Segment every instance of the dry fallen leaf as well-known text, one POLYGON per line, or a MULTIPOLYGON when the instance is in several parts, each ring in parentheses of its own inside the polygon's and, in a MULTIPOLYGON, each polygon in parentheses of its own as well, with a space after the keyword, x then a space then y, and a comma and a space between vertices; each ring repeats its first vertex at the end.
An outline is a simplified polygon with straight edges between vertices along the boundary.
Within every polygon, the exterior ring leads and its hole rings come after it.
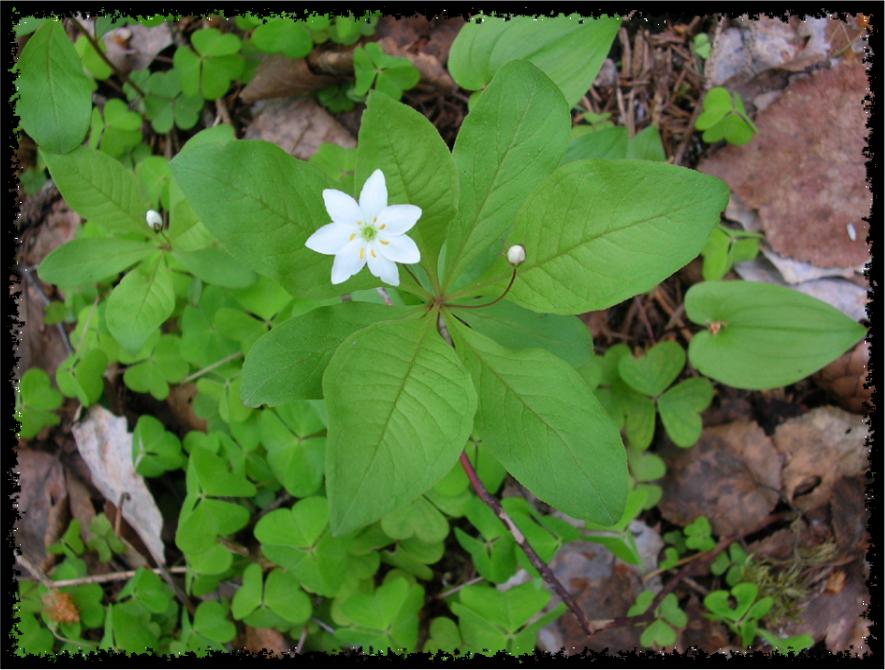
POLYGON ((869 357, 869 346, 866 341, 862 341, 853 348, 825 367, 813 377, 815 382, 833 394, 843 408, 860 415, 865 412, 865 404, 872 401, 872 388, 863 386, 867 380, 869 357))
POLYGON ((72 430, 79 452, 89 468, 93 485, 110 501, 116 505, 126 493, 128 497, 122 505, 122 515, 139 536, 156 562, 161 565, 165 565, 164 546, 161 538, 163 522, 161 514, 142 477, 135 472, 131 454, 132 436, 127 430, 126 418, 115 416, 100 406, 93 406, 85 420, 73 426, 72 430))
POLYGON ((47 559, 46 547, 56 541, 66 529, 67 492, 64 469, 56 456, 39 450, 25 448, 16 450, 18 464, 15 469, 19 476, 20 491, 15 504, 21 517, 15 523, 16 542, 26 559, 45 570, 52 561, 47 559))
POLYGON ((270 55, 260 63, 253 78, 243 90, 240 97, 246 102, 285 97, 306 95, 336 83, 336 78, 314 73, 304 59, 292 59, 282 55, 270 55))
POLYGON ((173 40, 169 25, 165 23, 152 27, 147 27, 136 23, 132 23, 124 27, 114 29, 103 36, 103 40, 107 48, 106 52, 109 59, 120 70, 127 73, 132 71, 146 69, 153 61, 158 54, 172 44, 173 40))
POLYGON ((275 143, 290 154, 302 159, 308 159, 324 141, 348 148, 356 146, 356 142, 352 135, 333 117, 321 106, 311 98, 286 98, 274 100, 260 101, 253 106, 253 119, 245 131, 245 139, 259 139, 275 143))
POLYGON ((834 485, 841 477, 857 477, 866 470, 869 454, 865 443, 867 431, 863 418, 835 407, 826 406, 817 408, 781 424, 776 430, 773 437, 774 444, 783 459, 782 485, 785 498, 792 504, 805 512, 828 502, 834 485))
POLYGON ((663 482, 663 495, 659 508, 664 518, 683 527, 701 515, 708 516, 716 536, 728 536, 752 530, 768 516, 779 500, 781 457, 769 438, 757 424, 751 421, 737 421, 732 423, 708 428, 704 430, 696 446, 687 450, 671 449, 669 453, 667 475, 663 482))
POLYGON ((870 214, 871 196, 867 183, 864 151, 867 141, 867 113, 862 99, 870 92, 864 65, 856 62, 842 64, 830 70, 822 70, 795 82, 773 103, 757 115, 758 133, 748 145, 727 147, 701 163, 699 170, 723 179, 748 206, 758 210, 760 221, 768 242, 776 253, 821 267, 859 267, 870 257, 867 244, 868 224, 862 220, 870 214))
POLYGON ((270 628, 254 628, 246 625, 242 648, 246 651, 254 653, 268 653, 272 656, 279 658, 291 650, 291 646, 286 641, 285 637, 277 630, 270 628))

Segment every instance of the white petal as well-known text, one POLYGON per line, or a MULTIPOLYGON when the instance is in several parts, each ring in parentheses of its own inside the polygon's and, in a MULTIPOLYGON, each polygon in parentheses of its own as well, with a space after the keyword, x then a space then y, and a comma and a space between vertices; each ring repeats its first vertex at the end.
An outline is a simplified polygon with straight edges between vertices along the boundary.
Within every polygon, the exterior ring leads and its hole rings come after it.
POLYGON ((404 204, 406 205, 394 205, 386 207, 379 212, 377 221, 379 230, 382 234, 394 236, 400 235, 411 229, 416 223, 422 214, 422 210, 418 206, 404 204))
POLYGON ((321 227, 310 236, 305 243, 306 247, 319 253, 331 255, 336 254, 351 240, 351 236, 357 234, 357 227, 334 222, 321 227))
POLYGON ((388 195, 386 186, 385 177, 380 169, 376 169, 365 182, 362 188, 359 199, 359 205, 367 222, 371 222, 372 218, 387 206, 388 195))
POLYGON ((326 209, 333 222, 345 224, 354 224, 363 218, 362 212, 356 201, 350 196, 343 192, 333 189, 325 189, 322 193, 326 209))
POLYGON ((415 242, 409 237, 405 235, 388 238, 381 237, 378 247, 379 251, 388 259, 395 262, 410 264, 416 263, 420 261, 420 252, 415 242))
POLYGON ((338 284, 342 283, 360 271, 364 266, 366 261, 364 252, 361 257, 360 251, 363 247, 363 241, 359 238, 347 243, 335 256, 333 263, 331 275, 331 280, 332 284, 338 284))
POLYGON ((393 286, 399 286, 399 274, 397 265, 392 261, 384 257, 373 245, 367 252, 367 258, 370 272, 375 276, 379 278, 386 283, 393 286))

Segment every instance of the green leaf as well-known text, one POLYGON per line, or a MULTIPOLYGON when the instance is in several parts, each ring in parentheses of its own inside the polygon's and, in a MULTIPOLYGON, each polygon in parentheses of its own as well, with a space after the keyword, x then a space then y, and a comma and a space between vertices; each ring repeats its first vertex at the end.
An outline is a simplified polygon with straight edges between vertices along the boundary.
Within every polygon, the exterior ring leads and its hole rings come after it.
POLYGON ((304 244, 309 236, 329 220, 321 196, 328 180, 318 169, 290 156, 277 146, 262 141, 237 141, 233 142, 204 144, 185 149, 170 163, 174 177, 197 216, 233 257, 256 272, 277 280, 295 296, 309 298, 326 298, 378 285, 366 271, 335 287, 330 282, 331 259, 306 248, 304 244))
POLYGON ((687 615, 680 607, 676 595, 671 592, 663 599, 656 612, 662 619, 672 626, 678 629, 685 628, 688 622, 687 615))
POLYGON ((690 288, 685 297, 686 315, 695 323, 712 329, 696 334, 689 347, 689 358, 693 366, 704 375, 736 388, 756 390, 785 386, 808 376, 840 356, 865 335, 865 328, 828 304, 794 290, 772 284, 740 281, 719 281, 696 284, 690 288))
POLYGON ((436 617, 430 621, 428 638, 424 644, 423 651, 431 654, 441 651, 452 653, 457 649, 462 647, 461 637, 457 625, 454 621, 446 617, 436 617))
POLYGON ((174 56, 174 68, 178 72, 182 89, 187 96, 201 95, 208 100, 217 99, 226 93, 232 80, 238 78, 242 73, 245 62, 239 52, 241 44, 240 38, 231 33, 222 33, 214 27, 195 31, 191 36, 191 41, 197 53, 187 47, 179 47, 174 56))
POLYGON ((435 278, 437 256, 442 245, 450 222, 455 217, 458 195, 458 184, 454 161, 446 145, 435 128, 424 115, 379 93, 371 93, 361 120, 356 162, 355 183, 363 184, 375 169, 381 169, 385 175, 389 204, 406 203, 420 207, 423 213, 417 224, 409 233, 415 240, 421 250, 422 266, 435 278))
POLYGON ((59 21, 51 20, 45 22, 27 41, 16 66, 18 98, 14 109, 25 131, 45 151, 61 154, 71 151, 83 141, 89 127, 92 108, 92 83, 83 73, 80 59, 59 21))
POLYGON ((18 393, 16 399, 16 418, 21 424, 19 436, 26 439, 36 436, 43 427, 60 424, 60 418, 52 411, 58 408, 62 403, 63 399, 61 394, 50 386, 50 380, 46 372, 38 368, 29 368, 19 382, 18 393))
POLYGON ((729 255, 730 239, 728 235, 721 227, 721 225, 713 229, 707 242, 702 251, 703 258, 702 275, 705 281, 717 280, 722 278, 730 268, 729 255))
MULTIPOLYGON (((561 167, 533 192, 519 213, 509 239, 525 246, 527 254, 509 298, 534 311, 573 314, 606 308, 629 297, 647 291, 698 255, 727 201, 728 189, 720 180, 672 165, 642 161, 596 161, 578 161, 561 167)), ((509 268, 503 268, 498 281, 509 275, 509 268)))
POLYGON ((325 437, 309 438, 310 434, 318 432, 316 427, 293 434, 273 410, 260 413, 259 428, 261 441, 267 452, 267 462, 274 476, 292 496, 305 497, 318 493, 322 482, 325 452, 325 437))
POLYGON ((144 221, 148 207, 136 177, 117 160, 102 152, 85 147, 81 147, 68 154, 43 154, 53 180, 68 205, 89 221, 116 233, 137 233, 143 237, 154 236, 144 221))
POLYGON ((663 478, 666 473, 666 466, 664 460, 655 454, 640 451, 633 449, 629 449, 627 453, 631 473, 635 480, 640 482, 655 481, 663 478))
POLYGON ((256 28, 252 34, 252 41, 258 49, 267 53, 281 53, 290 58, 296 59, 305 57, 310 53, 313 43, 308 29, 304 22, 283 18, 272 19, 256 28))
POLYGON ((187 462, 182 453, 180 441, 176 435, 166 431, 162 423, 152 416, 144 415, 138 419, 132 435, 132 456, 136 472, 145 477, 157 477, 168 471, 183 468, 187 462))
POLYGON ((525 309, 508 301, 504 301, 483 309, 453 309, 453 313, 472 328, 507 348, 517 350, 529 348, 542 348, 556 355, 577 369, 587 364, 593 357, 592 335, 586 325, 577 317, 545 314, 540 314, 525 309))
POLYGON ((231 615, 239 621, 249 615, 261 605, 263 589, 262 584, 262 568, 256 563, 250 563, 242 573, 242 584, 235 594, 231 602, 231 615))
POLYGON ((684 448, 693 446, 700 437, 702 430, 702 419, 700 415, 711 403, 713 396, 713 387, 709 380, 703 377, 692 377, 681 382, 663 394, 658 400, 658 411, 666 431, 671 440, 678 446, 684 448))
POLYGON ((610 49, 620 24, 620 19, 607 17, 580 19, 575 15, 554 17, 512 17, 508 18, 482 17, 480 24, 472 21, 463 26, 451 47, 448 62, 449 71, 458 85, 467 90, 479 90, 484 88, 501 68, 512 61, 526 59, 542 71, 560 88, 569 107, 574 106, 589 89, 610 49))
POLYGON ((628 139, 626 127, 609 127, 583 134, 571 140, 561 162, 563 164, 579 160, 600 159, 627 159, 628 147, 628 139))
POLYGON ((651 397, 658 397, 678 376, 685 364, 685 352, 679 344, 673 341, 664 341, 655 345, 638 358, 631 356, 625 356, 619 360, 619 375, 632 389, 651 397))
POLYGON ((171 335, 163 334, 158 339, 150 354, 147 358, 128 367, 124 373, 124 382, 128 388, 141 393, 149 393, 158 400, 165 400, 169 393, 169 384, 182 381, 188 373, 189 365, 182 357, 180 352, 181 338, 171 335))
POLYGON ((222 604, 216 601, 203 601, 198 605, 194 614, 194 630, 205 637, 215 642, 222 643, 230 642, 236 635, 236 628, 227 617, 227 610, 222 604))
POLYGON ((63 288, 70 288, 85 284, 92 284, 115 275, 125 270, 150 254, 156 247, 148 242, 138 240, 94 237, 90 238, 75 239, 55 249, 45 257, 38 268, 38 273, 42 281, 57 285, 63 288))
POLYGON ((242 288, 250 285, 255 281, 256 277, 252 271, 236 262, 228 253, 216 248, 210 247, 193 251, 173 251, 172 255, 186 270, 206 283, 213 284, 227 288, 242 288))
POLYGON ((339 535, 377 520, 387 512, 416 498, 442 479, 454 464, 470 433, 477 400, 469 375, 453 352, 436 332, 436 319, 428 317, 376 324, 354 334, 341 344, 326 369, 322 383, 329 419, 326 472, 333 534, 339 535))
MULTIPOLYGON (((84 67, 89 71, 93 78, 100 81, 109 78, 113 72, 110 66, 104 61, 99 53, 92 45, 86 36, 81 34, 76 40, 74 44, 74 48, 81 60, 84 67)), ((105 43, 100 39, 98 43, 103 53, 106 51, 105 43)))
POLYGON ((675 644, 677 639, 676 632, 666 623, 662 620, 656 619, 643 631, 640 637, 640 644, 645 647, 658 647, 660 648, 669 647, 675 644))
POLYGON ((108 364, 108 359, 105 353, 99 349, 93 349, 86 352, 73 354, 56 369, 56 382, 63 393, 69 397, 76 397, 83 406, 89 406, 98 400, 104 390, 103 376, 108 364))
POLYGON ((635 601, 628 610, 626 616, 633 617, 641 615, 645 613, 651 605, 655 597, 655 592, 648 590, 643 590, 638 595, 635 601))
POLYGON ((131 352, 136 352, 173 312, 175 305, 175 298, 172 282, 172 276, 162 256, 158 253, 127 274, 124 278, 114 289, 108 299, 106 315, 108 329, 123 348, 131 352))
POLYGON ((256 407, 263 404, 275 406, 299 399, 318 399, 322 397, 322 380, 323 374, 336 349, 351 334, 375 322, 400 319, 414 313, 414 309, 362 303, 346 303, 316 309, 305 314, 288 319, 257 340, 249 351, 243 366, 241 390, 241 399, 247 406, 256 407))
POLYGON ((644 450, 648 448, 653 440, 655 429, 655 406, 653 400, 633 390, 620 380, 616 380, 611 389, 611 394, 616 410, 623 418, 623 426, 628 445, 633 449, 644 450))
POLYGON ((407 505, 394 509, 381 518, 381 527, 388 536, 394 539, 405 539, 415 536, 424 543, 430 544, 443 541, 449 535, 449 526, 447 520, 438 509, 423 497, 419 497, 407 505))
POLYGON ((448 326, 471 373, 480 397, 476 427, 482 438, 482 443, 509 472, 541 499, 567 514, 597 523, 608 524, 616 522, 622 514, 627 493, 627 474, 626 457, 616 428, 577 372, 560 359, 543 350, 533 349, 516 352, 502 347, 454 319, 447 319, 448 326))
POLYGON ((568 142, 570 122, 568 107, 558 89, 546 76, 530 63, 519 61, 503 66, 462 124, 452 154, 460 178, 458 214, 450 225, 446 248, 445 281, 449 288, 456 288, 473 278, 505 249, 499 245, 512 224, 514 215, 526 197, 558 164, 568 142))
POLYGON ((649 125, 633 137, 628 144, 625 158, 632 159, 658 161, 666 161, 666 157, 659 132, 657 127, 653 125, 649 125))
POLYGON ((280 569, 274 569, 268 575, 266 580, 264 602, 269 609, 283 618, 290 624, 301 624, 309 619, 312 611, 311 603, 309 599, 299 587, 299 583, 294 574, 280 569))

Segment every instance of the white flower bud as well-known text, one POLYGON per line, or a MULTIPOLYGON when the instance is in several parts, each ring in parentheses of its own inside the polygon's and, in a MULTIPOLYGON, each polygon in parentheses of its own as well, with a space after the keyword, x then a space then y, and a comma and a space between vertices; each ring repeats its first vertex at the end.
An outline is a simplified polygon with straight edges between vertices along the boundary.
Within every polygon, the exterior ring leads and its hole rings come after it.
POLYGON ((512 245, 507 251, 507 259, 508 263, 514 266, 518 266, 524 262, 526 258, 525 248, 521 245, 512 245))
POLYGON ((161 214, 155 210, 151 209, 146 212, 146 224, 152 229, 156 231, 160 229, 163 224, 163 220, 161 214))

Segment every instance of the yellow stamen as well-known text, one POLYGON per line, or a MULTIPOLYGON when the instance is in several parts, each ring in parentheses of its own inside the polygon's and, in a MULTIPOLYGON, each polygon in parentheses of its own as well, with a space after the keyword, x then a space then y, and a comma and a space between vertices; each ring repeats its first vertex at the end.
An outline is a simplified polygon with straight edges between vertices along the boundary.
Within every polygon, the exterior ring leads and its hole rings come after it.
POLYGON ((385 229, 386 228, 386 224, 381 224, 378 229, 381 230, 385 229))
POLYGON ((377 255, 374 249, 370 251, 373 258, 376 258, 377 256, 377 255))
POLYGON ((380 240, 380 243, 383 245, 388 245, 390 243, 389 240, 380 240))
POLYGON ((365 249, 364 247, 360 249, 360 260, 364 260, 365 258, 365 249))
POLYGON ((355 239, 356 237, 356 233, 352 233, 349 238, 349 241, 351 241, 355 239))

